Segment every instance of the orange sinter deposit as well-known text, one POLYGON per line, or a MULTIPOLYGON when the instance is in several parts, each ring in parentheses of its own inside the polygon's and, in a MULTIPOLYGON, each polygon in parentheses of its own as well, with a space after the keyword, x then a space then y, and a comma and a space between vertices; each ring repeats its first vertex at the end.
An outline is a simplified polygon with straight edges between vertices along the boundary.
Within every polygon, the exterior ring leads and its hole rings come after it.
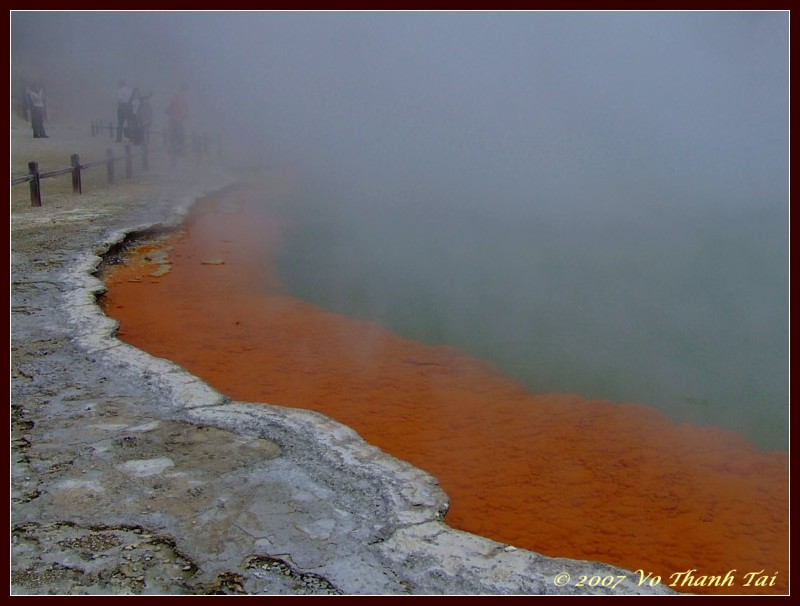
POLYGON ((533 395, 492 366, 449 347, 432 346, 402 338, 374 323, 347 318, 285 294, 275 266, 268 263, 291 232, 283 221, 256 205, 258 193, 242 187, 200 201, 181 232, 129 253, 127 264, 107 271, 104 310, 120 323, 119 338, 154 355, 173 360, 235 400, 269 403, 316 410, 354 428, 368 441, 436 476, 452 502, 446 520, 451 526, 551 556, 601 561, 657 575, 677 590, 696 593, 786 593, 788 589, 788 452, 762 453, 743 438, 726 430, 675 423, 649 406, 585 400, 574 395, 533 395))

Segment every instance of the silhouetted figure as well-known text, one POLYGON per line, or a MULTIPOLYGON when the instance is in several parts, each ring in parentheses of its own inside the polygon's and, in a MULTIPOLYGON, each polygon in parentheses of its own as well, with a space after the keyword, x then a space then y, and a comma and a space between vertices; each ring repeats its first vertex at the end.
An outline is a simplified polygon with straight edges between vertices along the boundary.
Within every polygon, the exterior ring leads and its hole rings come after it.
POLYGON ((121 143, 125 125, 126 123, 130 129, 132 117, 131 99, 133 91, 124 80, 120 80, 117 92, 117 114, 118 120, 116 141, 121 143))
POLYGON ((189 108, 187 95, 188 85, 182 84, 179 91, 172 97, 166 110, 168 117, 169 142, 170 153, 174 156, 184 154, 185 139, 184 122, 188 116, 189 108))
POLYGON ((28 97, 33 133, 33 138, 48 138, 44 128, 44 123, 46 116, 45 94, 42 84, 37 82, 32 85, 28 93, 28 97))
POLYGON ((138 96, 138 106, 134 109, 135 117, 138 127, 138 143, 149 143, 149 132, 152 121, 153 115, 150 99, 154 93, 138 96))
POLYGON ((128 131, 128 136, 133 144, 141 144, 142 135, 141 132, 141 123, 139 118, 139 114, 141 103, 141 96, 138 88, 134 88, 131 97, 131 114, 130 125, 128 131))

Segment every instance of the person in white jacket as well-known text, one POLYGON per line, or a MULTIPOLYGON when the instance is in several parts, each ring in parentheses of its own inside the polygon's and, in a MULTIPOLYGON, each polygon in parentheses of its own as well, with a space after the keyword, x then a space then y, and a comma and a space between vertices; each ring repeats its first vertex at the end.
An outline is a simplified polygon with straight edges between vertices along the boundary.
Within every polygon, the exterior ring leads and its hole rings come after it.
POLYGON ((45 96, 44 89, 41 83, 36 82, 32 85, 28 92, 28 98, 31 116, 31 121, 34 138, 48 138, 44 127, 44 123, 46 115, 45 96))

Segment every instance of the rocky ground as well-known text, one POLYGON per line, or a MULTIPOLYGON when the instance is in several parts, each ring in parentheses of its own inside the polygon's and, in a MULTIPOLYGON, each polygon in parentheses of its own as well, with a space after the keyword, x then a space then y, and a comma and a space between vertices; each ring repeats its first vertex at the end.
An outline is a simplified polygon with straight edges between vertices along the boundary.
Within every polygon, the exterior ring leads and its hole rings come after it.
MULTIPOLYGON (((198 197, 234 183, 211 159, 182 158, 175 167, 153 156, 150 171, 107 185, 102 166, 87 176, 83 196, 71 195, 69 175, 44 183, 42 208, 30 207, 27 184, 12 187, 10 220, 11 468, 11 594, 610 594, 667 593, 666 588, 638 584, 640 575, 597 563, 549 558, 454 530, 443 523, 448 501, 433 478, 367 444, 351 430, 314 412, 232 402, 171 362, 154 358, 115 339, 115 325, 95 304, 104 287, 95 275, 104 254, 120 249, 131 233, 177 226, 198 197)), ((12 176, 22 173, 29 160, 38 160, 44 169, 67 166, 70 153, 80 153, 83 162, 101 158, 105 147, 120 145, 71 129, 48 124, 49 139, 32 140, 27 123, 11 119, 12 176)))

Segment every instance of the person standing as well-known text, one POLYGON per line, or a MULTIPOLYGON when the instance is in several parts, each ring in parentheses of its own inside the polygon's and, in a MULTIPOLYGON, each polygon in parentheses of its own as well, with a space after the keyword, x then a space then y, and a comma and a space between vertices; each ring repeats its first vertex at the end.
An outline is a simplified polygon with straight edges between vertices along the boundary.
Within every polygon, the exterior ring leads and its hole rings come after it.
POLYGON ((28 93, 28 99, 30 108, 31 122, 34 138, 48 138, 44 128, 44 123, 46 114, 45 97, 44 89, 41 83, 37 82, 32 85, 28 93))
POLYGON ((124 80, 120 80, 117 92, 117 112, 118 120, 116 141, 121 143, 123 135, 123 130, 126 123, 130 129, 132 120, 132 110, 131 106, 132 90, 124 80))
POLYGON ((128 136, 133 143, 138 145, 141 141, 141 126, 139 118, 139 113, 141 102, 141 97, 138 88, 134 88, 131 97, 131 116, 130 125, 128 131, 128 136))
POLYGON ((137 117, 140 128, 142 143, 149 144, 149 132, 153 117, 153 113, 150 100, 153 95, 152 91, 150 94, 140 96, 140 103, 137 117))

